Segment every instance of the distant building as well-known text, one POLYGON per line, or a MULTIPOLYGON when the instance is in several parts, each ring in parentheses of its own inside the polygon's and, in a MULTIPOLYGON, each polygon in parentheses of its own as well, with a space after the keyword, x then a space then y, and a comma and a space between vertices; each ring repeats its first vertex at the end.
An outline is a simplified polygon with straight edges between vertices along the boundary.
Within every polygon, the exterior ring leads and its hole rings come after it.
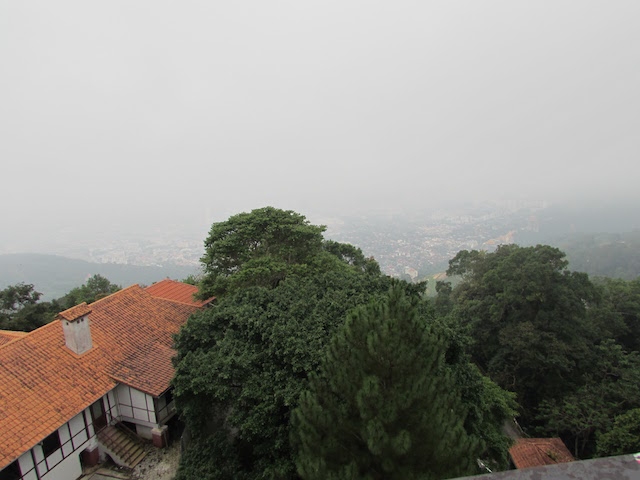
POLYGON ((570 462, 575 460, 565 445, 560 438, 519 438, 509 451, 513 463, 517 469, 521 469, 570 462))
MULTIPOLYGON (((117 458, 119 454, 113 425, 124 421, 141 437, 153 440, 154 444, 162 446, 166 439, 166 423, 175 413, 170 384, 174 371, 171 360, 175 353, 172 348, 174 335, 193 313, 203 308, 212 300, 200 301, 192 298, 198 287, 168 280, 164 280, 145 289, 134 285, 88 305, 84 303, 60 313, 54 321, 28 334, 0 332, 0 480, 74 480, 82 474, 82 466, 96 463, 106 454, 117 458)), ((136 460, 122 454, 122 463, 136 460)))

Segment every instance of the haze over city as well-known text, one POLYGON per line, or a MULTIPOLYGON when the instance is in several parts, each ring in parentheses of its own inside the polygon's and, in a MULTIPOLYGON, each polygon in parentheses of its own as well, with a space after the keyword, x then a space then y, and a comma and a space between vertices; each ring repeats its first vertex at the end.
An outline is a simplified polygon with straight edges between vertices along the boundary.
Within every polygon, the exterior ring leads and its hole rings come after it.
POLYGON ((241 480, 409 479, 530 478, 638 478, 640 464, 640 0, 337 0, 151 1, 19 0, 0 3, 0 479, 241 480))
POLYGON ((1 252, 40 251, 47 245, 140 235, 188 235, 203 238, 212 222, 265 205, 297 210, 314 220, 344 214, 435 210, 466 202, 504 200, 584 203, 619 202, 635 207, 639 200, 637 191, 640 113, 640 5, 637 1, 475 2, 282 1, 272 2, 36 2, 3 2, 0 6, 0 157, 3 163, 0 184, 1 252))

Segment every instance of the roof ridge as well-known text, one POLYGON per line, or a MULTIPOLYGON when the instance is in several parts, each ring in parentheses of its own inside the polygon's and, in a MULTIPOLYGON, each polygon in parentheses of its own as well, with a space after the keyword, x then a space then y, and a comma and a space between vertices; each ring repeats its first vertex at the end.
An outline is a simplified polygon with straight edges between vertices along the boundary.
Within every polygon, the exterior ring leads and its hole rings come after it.
POLYGON ((16 330, 12 330, 0 329, 0 334, 4 334, 12 336, 21 337, 28 334, 29 332, 22 331, 16 330))
POLYGON ((28 334, 28 332, 11 330, 0 330, 0 346, 3 346, 13 342, 22 338, 28 334))
POLYGON ((29 332, 25 332, 25 335, 20 336, 13 340, 3 345, 0 345, 0 350, 4 348, 8 345, 11 345, 19 341, 25 340, 31 336, 31 335, 55 324, 58 320, 54 318, 53 320, 29 332))
POLYGON ((183 304, 202 307, 215 300, 215 296, 205 299, 198 298, 199 293, 199 286, 168 278, 164 279, 144 288, 152 297, 171 301, 177 304, 183 304))
POLYGON ((24 337, 17 337, 12 339, 7 342, 0 344, 0 350, 8 345, 10 345, 22 339, 24 337))
POLYGON ((176 283, 186 283, 176 280, 175 280, 167 276, 163 279, 156 282, 154 282, 150 285, 149 286, 159 283, 168 281, 176 283))
MULTIPOLYGON (((53 320, 29 332, 24 332, 25 334, 18 337, 11 341, 4 344, 0 345, 0 349, 2 349, 8 345, 14 344, 17 340, 22 340, 43 329, 46 327, 50 327, 61 319, 57 318, 59 314, 78 306, 78 305, 75 306, 60 312, 55 316, 53 320)), ((134 289, 134 287, 138 287, 141 291, 145 291, 137 284, 133 284, 114 293, 93 302, 88 306, 92 306, 97 303, 126 291, 134 289)), ((150 295, 148 295, 152 298, 156 298, 150 295)))
POLYGON ((139 385, 135 386, 131 385, 132 382, 129 380, 127 380, 114 374, 109 372, 105 372, 105 374, 113 380, 115 381, 123 384, 140 391, 146 394, 153 396, 156 396, 151 392, 149 391, 145 391, 144 387, 143 387, 139 385))
POLYGON ((183 285, 190 285, 196 287, 198 286, 193 285, 177 280, 175 280, 169 277, 165 277, 165 278, 152 283, 142 289, 146 290, 152 287, 166 282, 175 283, 183 285))
POLYGON ((183 305, 200 309, 203 305, 200 306, 194 303, 189 303, 171 299, 160 297, 158 297, 152 296, 153 300, 165 301, 181 305, 183 305))
POLYGON ((111 294, 96 300, 88 305, 91 306, 110 298, 114 296, 125 292, 126 291, 134 289, 134 287, 137 287, 144 291, 144 289, 137 283, 121 289, 111 294))

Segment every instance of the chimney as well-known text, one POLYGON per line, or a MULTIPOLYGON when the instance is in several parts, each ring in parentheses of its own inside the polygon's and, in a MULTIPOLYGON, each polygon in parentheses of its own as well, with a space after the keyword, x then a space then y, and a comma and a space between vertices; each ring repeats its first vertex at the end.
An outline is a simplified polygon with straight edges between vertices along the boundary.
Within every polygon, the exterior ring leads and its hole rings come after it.
POLYGON ((65 339, 66 346, 74 353, 80 355, 93 348, 88 314, 93 310, 84 302, 78 305, 58 314, 56 318, 61 321, 65 339))

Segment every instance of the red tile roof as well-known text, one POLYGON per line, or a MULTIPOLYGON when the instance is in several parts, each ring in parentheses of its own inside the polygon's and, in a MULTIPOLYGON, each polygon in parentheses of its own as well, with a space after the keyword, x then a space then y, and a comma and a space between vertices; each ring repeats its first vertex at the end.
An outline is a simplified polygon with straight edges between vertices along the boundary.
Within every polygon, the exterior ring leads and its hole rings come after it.
POLYGON ((168 278, 145 288, 152 296, 197 306, 203 306, 209 303, 216 298, 212 297, 206 300, 198 300, 193 297, 198 293, 198 287, 191 285, 175 281, 168 278))
MULTIPOLYGON (((156 298, 138 285, 134 285, 91 304, 89 319, 94 348, 81 355, 75 355, 66 347, 61 322, 56 320, 16 340, 0 346, 0 470, 113 388, 119 381, 157 397, 168 388, 174 371, 171 363, 173 336, 192 313, 198 310, 197 306, 156 298)), ((58 316, 64 318, 72 316, 83 309, 74 307, 58 316)))
POLYGON ((126 288, 123 295, 115 294, 92 304, 93 311, 89 316, 94 344, 108 347, 112 360, 107 370, 110 375, 133 387, 155 396, 159 395, 168 388, 174 372, 171 359, 175 353, 172 349, 173 337, 191 314, 198 310, 196 306, 155 298, 138 286, 126 288))
POLYGON ((574 461, 573 457, 565 445, 560 438, 521 438, 516 441, 509 451, 515 466, 519 469, 564 463, 574 461))
POLYGON ((5 344, 18 338, 20 338, 27 334, 27 332, 16 331, 4 330, 0 330, 0 346, 4 345, 5 344))
POLYGON ((116 383, 102 372, 97 371, 96 367, 107 362, 103 350, 94 348, 81 357, 75 356, 66 348, 60 322, 54 321, 17 340, 0 347, 0 433, 0 469, 5 466, 114 387, 116 383))

